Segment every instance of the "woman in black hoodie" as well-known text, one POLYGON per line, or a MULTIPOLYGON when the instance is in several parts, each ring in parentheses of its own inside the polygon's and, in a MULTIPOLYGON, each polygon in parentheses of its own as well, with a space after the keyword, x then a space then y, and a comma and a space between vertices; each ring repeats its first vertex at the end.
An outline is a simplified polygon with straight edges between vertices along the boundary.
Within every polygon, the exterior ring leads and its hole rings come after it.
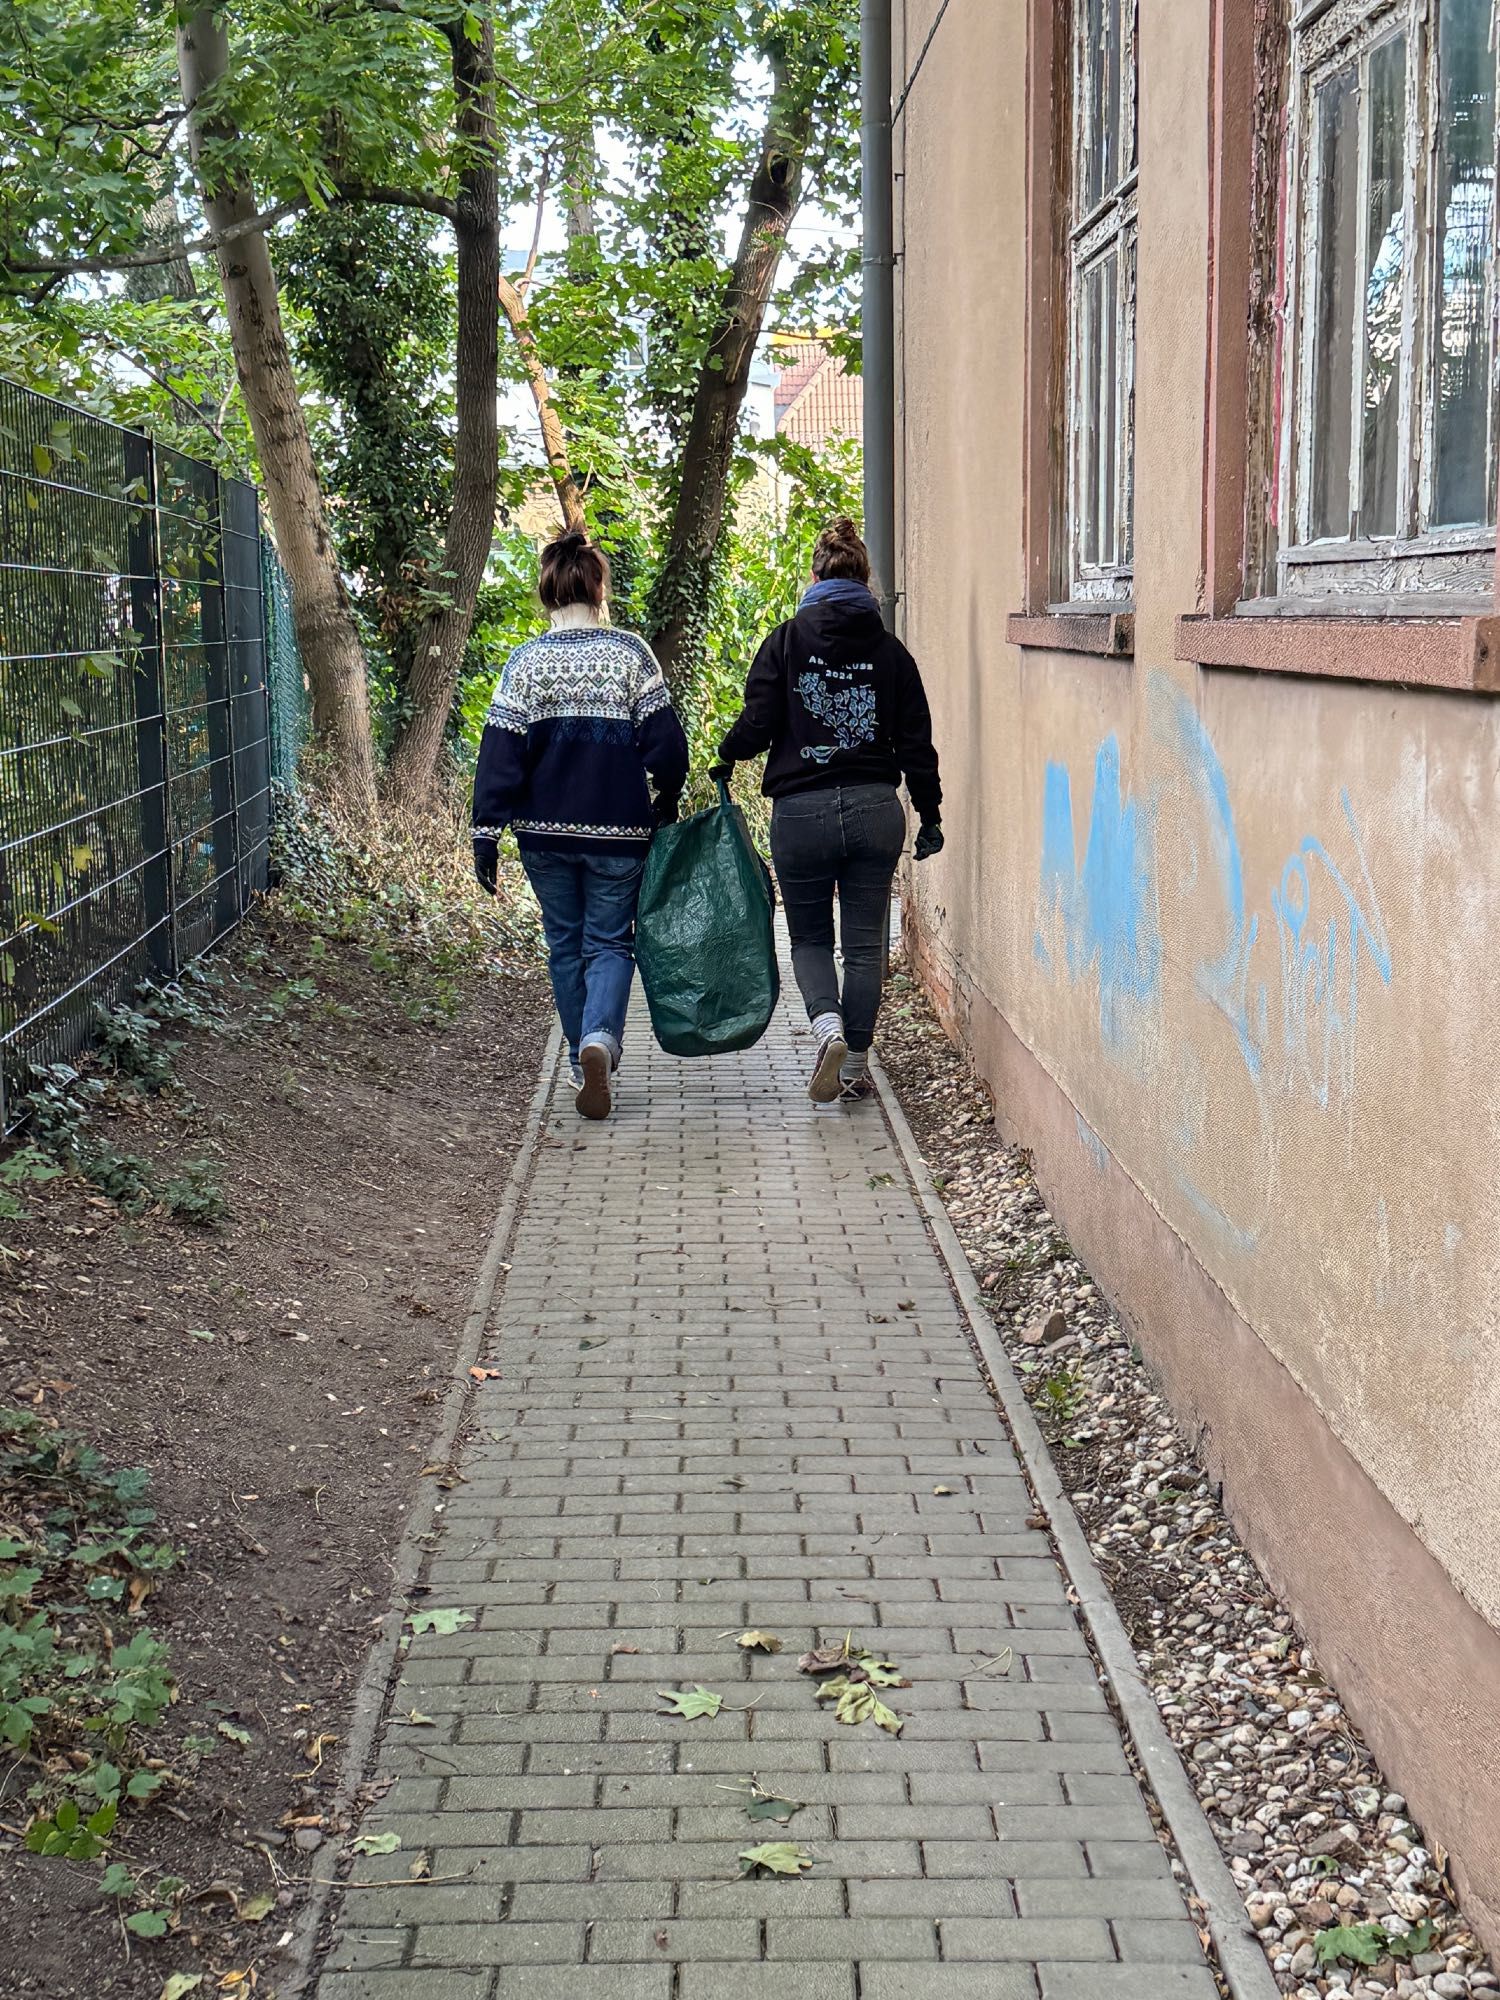
POLYGON ((809 1094, 816 1103, 869 1095, 867 1063, 882 993, 885 922, 891 884, 905 837, 906 817, 896 789, 903 776, 920 823, 914 854, 920 862, 942 849, 941 789, 927 701, 915 660, 885 628, 870 583, 869 553, 852 520, 840 519, 821 532, 814 551, 811 584, 795 617, 777 628, 763 644, 749 673, 741 714, 722 742, 714 775, 728 778, 735 763, 768 753, 762 790, 772 801, 772 851, 790 932, 794 971, 818 1041, 809 1094), (834 896, 838 896, 844 980, 841 995, 834 949, 834 896))

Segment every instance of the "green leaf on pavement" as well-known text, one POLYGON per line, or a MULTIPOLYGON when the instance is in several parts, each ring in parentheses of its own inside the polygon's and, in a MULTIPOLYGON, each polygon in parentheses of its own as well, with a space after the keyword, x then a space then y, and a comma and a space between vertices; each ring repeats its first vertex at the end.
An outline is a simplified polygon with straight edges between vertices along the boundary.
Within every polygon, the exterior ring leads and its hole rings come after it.
POLYGON ((687 1720, 705 1716, 712 1719, 719 1713, 723 1699, 721 1695, 699 1685, 688 1691, 657 1690, 659 1698, 666 1703, 670 1712, 687 1720))
POLYGON ((407 1622, 414 1636, 430 1633, 441 1635, 451 1635, 475 1622, 474 1613, 468 1610, 459 1608, 426 1609, 409 1614, 407 1622))
POLYGON ((384 1833, 359 1835, 351 1845, 351 1852, 360 1855, 382 1855, 394 1852, 401 1847, 401 1837, 399 1833, 393 1831, 384 1833))
POLYGON ((789 1822, 792 1816, 803 1809, 802 1803, 774 1795, 759 1794, 752 1798, 746 1808, 747 1817, 753 1822, 772 1821, 782 1824, 789 1822))
POLYGON ((813 1867, 813 1857, 803 1846, 792 1842, 774 1842, 760 1845, 741 1851, 739 1858, 743 1874, 749 1875, 761 1870, 778 1875, 799 1876, 813 1867))

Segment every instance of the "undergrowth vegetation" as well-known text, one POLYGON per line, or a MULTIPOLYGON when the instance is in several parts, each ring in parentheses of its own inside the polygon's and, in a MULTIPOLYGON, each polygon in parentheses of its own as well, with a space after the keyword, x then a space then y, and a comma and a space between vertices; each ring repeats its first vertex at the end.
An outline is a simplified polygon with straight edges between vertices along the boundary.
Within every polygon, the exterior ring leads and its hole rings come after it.
POLYGON ((111 1471, 90 1447, 29 1412, 0 1408, 0 1740, 8 1765, 3 1784, 10 1791, 19 1779, 34 1810, 25 1843, 34 1854, 93 1860, 108 1850, 121 1810, 151 1797, 175 1776, 145 1751, 145 1732, 160 1721, 174 1695, 166 1648, 152 1633, 143 1616, 154 1580, 176 1560, 176 1550, 161 1538, 146 1500, 147 1474, 141 1470, 111 1471))

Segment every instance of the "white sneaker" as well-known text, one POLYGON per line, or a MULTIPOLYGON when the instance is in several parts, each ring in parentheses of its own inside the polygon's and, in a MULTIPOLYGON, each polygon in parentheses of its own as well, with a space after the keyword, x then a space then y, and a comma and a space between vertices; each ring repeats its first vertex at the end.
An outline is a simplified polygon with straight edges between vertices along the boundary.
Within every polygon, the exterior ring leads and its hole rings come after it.
POLYGON ((832 1103, 840 1096, 840 1070, 849 1053, 847 1043, 841 1031, 832 1034, 819 1044, 816 1065, 808 1086, 808 1095, 814 1103, 832 1103))

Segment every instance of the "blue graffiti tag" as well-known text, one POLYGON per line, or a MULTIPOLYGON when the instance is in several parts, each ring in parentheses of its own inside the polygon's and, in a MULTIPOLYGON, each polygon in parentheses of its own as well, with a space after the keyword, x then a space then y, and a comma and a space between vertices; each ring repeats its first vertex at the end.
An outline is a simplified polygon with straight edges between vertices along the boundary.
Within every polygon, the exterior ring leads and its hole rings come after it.
MULTIPOLYGON (((1134 1010, 1155 1001, 1159 987, 1161 957, 1150 819, 1140 800, 1122 795, 1120 750, 1117 737, 1110 733, 1098 748, 1088 838, 1081 873, 1077 863, 1077 845, 1070 776, 1065 764, 1048 763, 1045 778, 1041 897, 1042 918, 1054 917, 1060 924, 1067 971, 1072 984, 1096 971, 1099 982, 1100 1029, 1105 1042, 1116 1047, 1127 1041, 1134 1010)), ((1050 966, 1051 956, 1040 928, 1034 941, 1038 959, 1050 966)))

